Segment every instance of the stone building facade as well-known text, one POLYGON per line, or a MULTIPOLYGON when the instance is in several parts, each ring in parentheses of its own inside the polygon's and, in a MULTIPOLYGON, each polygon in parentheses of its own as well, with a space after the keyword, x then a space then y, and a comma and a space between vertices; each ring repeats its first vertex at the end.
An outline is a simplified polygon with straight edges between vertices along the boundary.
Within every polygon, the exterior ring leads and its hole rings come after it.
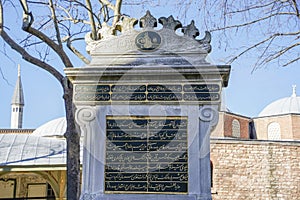
POLYGON ((272 141, 260 140, 222 139, 211 139, 212 180, 213 180, 212 188, 213 200, 257 200, 296 200, 300 198, 300 164, 299 160, 300 152, 300 141, 272 141))

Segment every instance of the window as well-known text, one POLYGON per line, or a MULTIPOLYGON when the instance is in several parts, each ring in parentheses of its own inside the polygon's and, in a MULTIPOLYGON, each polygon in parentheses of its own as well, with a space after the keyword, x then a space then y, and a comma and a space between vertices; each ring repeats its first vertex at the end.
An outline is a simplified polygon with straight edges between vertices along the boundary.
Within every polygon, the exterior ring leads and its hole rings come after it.
POLYGON ((55 200, 55 194, 50 184, 47 184, 47 200, 55 200))
POLYGON ((238 120, 234 119, 232 122, 232 136, 234 137, 238 137, 239 139, 240 135, 240 124, 238 120))
POLYGON ((268 139, 271 140, 280 140, 281 138, 281 132, 279 123, 275 122, 273 122, 269 124, 268 127, 268 139))

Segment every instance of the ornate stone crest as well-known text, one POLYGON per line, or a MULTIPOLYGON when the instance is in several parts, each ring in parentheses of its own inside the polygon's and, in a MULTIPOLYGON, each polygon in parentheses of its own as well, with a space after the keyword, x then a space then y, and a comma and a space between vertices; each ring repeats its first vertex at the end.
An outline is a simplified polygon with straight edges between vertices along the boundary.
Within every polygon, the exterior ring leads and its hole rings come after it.
POLYGON ((155 32, 151 31, 146 31, 137 35, 136 40, 135 38, 135 43, 139 50, 144 51, 149 51, 156 50, 159 46, 161 43, 161 38, 159 34, 155 32))
MULTIPOLYGON (((101 36, 101 39, 97 41, 90 40, 90 34, 87 34, 86 39, 88 52, 92 55, 90 56, 106 54, 106 56, 100 57, 103 59, 103 63, 107 63, 112 59, 107 57, 107 54, 113 55, 114 54, 120 56, 121 53, 125 58, 126 56, 125 52, 131 52, 137 56, 140 52, 147 53, 154 55, 162 61, 161 57, 165 57, 164 52, 167 56, 176 55, 190 59, 188 60, 193 60, 199 63, 206 63, 205 58, 211 50, 211 44, 210 46, 211 37, 210 33, 206 31, 204 37, 199 39, 198 37, 200 34, 193 21, 189 25, 183 26, 181 22, 177 20, 175 20, 173 16, 156 18, 151 15, 149 10, 145 15, 139 19, 130 18, 126 16, 122 17, 115 27, 110 26, 106 24, 98 31, 101 36), (183 34, 177 34, 179 29, 183 34), (157 28, 158 23, 162 25, 161 27, 157 28)), ((131 54, 126 60, 128 61, 133 58, 131 54)), ((139 64, 136 62, 130 64, 134 65, 139 64)), ((154 64, 158 64, 156 60, 154 64)), ((148 63, 153 62, 149 60, 148 63)))

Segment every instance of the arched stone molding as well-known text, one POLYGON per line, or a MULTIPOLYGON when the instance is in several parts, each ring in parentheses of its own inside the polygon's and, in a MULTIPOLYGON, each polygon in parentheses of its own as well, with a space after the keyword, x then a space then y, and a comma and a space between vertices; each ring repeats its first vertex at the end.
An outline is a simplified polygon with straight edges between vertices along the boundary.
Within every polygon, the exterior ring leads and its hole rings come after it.
MULTIPOLYGON (((25 171, 21 173, 25 176, 30 176, 30 174, 35 174, 41 177, 44 181, 50 185, 54 192, 56 199, 61 199, 65 197, 60 195, 60 190, 58 180, 59 182, 59 178, 58 176, 56 177, 52 175, 51 175, 49 171, 30 171, 30 172, 25 171)), ((11 172, 3 172, 0 174, 0 178, 6 176, 14 176, 12 175, 20 174, 20 172, 13 172, 9 171, 11 172)), ((65 195, 65 190, 64 193, 65 195)))
POLYGON ((38 172, 32 172, 37 174, 44 178, 47 182, 52 188, 54 192, 56 199, 60 198, 60 190, 58 180, 59 177, 56 177, 57 179, 50 174, 50 172, 36 171, 38 172))

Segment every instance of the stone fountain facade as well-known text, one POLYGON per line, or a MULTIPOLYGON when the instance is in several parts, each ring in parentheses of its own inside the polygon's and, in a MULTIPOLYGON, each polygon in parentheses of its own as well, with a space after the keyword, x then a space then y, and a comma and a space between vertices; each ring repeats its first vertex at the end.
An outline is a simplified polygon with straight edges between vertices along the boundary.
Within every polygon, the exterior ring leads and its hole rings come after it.
POLYGON ((92 58, 91 64, 81 68, 66 69, 65 72, 74 85, 74 102, 76 106, 76 120, 84 136, 83 177, 81 199, 114 200, 144 199, 151 200, 211 200, 210 151, 210 133, 218 121, 218 111, 221 99, 220 95, 222 88, 227 86, 230 69, 229 65, 213 65, 205 60, 211 49, 210 42, 211 38, 210 33, 206 31, 204 39, 197 39, 199 32, 193 21, 188 25, 183 27, 181 23, 172 17, 155 19, 149 11, 139 20, 123 17, 116 27, 104 26, 99 33, 102 39, 98 41, 92 41, 88 34, 86 38, 87 48, 92 58), (178 29, 182 29, 182 34, 177 35, 178 29), (157 23, 161 24, 163 28, 157 28, 157 23))

